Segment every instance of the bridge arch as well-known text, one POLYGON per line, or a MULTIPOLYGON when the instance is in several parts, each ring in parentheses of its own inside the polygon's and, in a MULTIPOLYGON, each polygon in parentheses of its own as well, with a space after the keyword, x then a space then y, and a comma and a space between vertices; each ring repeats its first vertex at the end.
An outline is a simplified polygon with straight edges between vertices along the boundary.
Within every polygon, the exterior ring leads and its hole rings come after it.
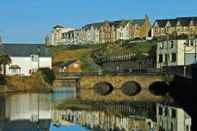
POLYGON ((97 94, 103 96, 109 95, 114 89, 114 88, 111 83, 103 81, 103 82, 96 83, 94 86, 95 92, 97 94))
POLYGON ((149 91, 153 94, 157 96, 162 96, 166 94, 169 90, 169 87, 167 83, 163 81, 155 81, 157 82, 153 82, 149 87, 149 91))
POLYGON ((122 92, 126 95, 129 96, 134 96, 141 92, 141 85, 135 81, 128 81, 124 83, 121 87, 122 92))

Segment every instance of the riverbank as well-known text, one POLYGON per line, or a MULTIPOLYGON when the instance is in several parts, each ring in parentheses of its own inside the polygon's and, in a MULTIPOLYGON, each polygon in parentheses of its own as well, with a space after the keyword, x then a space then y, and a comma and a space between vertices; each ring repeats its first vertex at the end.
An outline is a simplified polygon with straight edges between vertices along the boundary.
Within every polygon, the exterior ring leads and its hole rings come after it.
POLYGON ((19 93, 17 92, 27 93, 32 92, 30 93, 37 92, 35 93, 44 92, 51 92, 53 88, 52 82, 54 81, 48 78, 47 79, 48 75, 47 73, 42 73, 42 70, 45 70, 43 69, 35 73, 30 76, 22 76, 18 75, 10 76, 1 76, 0 94, 9 93, 19 93))
POLYGON ((26 90, 14 90, 7 87, 2 87, 1 85, 0 90, 0 96, 7 94, 11 94, 26 93, 51 93, 54 91, 51 89, 40 89, 26 90))

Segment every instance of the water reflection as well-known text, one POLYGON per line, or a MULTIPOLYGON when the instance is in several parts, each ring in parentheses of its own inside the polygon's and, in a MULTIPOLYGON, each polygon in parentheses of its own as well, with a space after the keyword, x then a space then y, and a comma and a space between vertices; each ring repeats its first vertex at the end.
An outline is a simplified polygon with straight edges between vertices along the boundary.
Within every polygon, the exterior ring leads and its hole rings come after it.
POLYGON ((22 94, 15 94, 0 96, 0 131, 61 131, 65 130, 78 131, 147 131, 154 128, 154 131, 158 130, 158 128, 163 128, 164 130, 183 131, 190 131, 191 125, 191 117, 182 109, 180 107, 168 106, 164 104, 152 103, 146 103, 124 102, 120 103, 106 102, 82 102, 82 104, 86 106, 91 104, 90 108, 81 109, 79 108, 58 108, 55 106, 56 104, 64 101, 65 102, 76 98, 76 94, 74 90, 70 90, 62 92, 56 92, 49 94, 28 93, 22 94))
POLYGON ((91 130, 106 131, 112 131, 116 130, 120 131, 143 130, 148 130, 148 128, 149 128, 147 123, 150 122, 152 123, 153 122, 149 119, 148 119, 141 117, 126 117, 114 115, 110 113, 107 113, 103 111, 91 111, 79 110, 75 110, 75 111, 67 109, 67 110, 62 111, 58 111, 54 112, 54 123, 55 123, 60 126, 65 126, 72 125, 72 123, 76 123, 88 128, 91 130))
POLYGON ((17 131, 15 130, 22 131, 33 131, 31 130, 38 131, 47 131, 49 128, 51 120, 51 103, 51 99, 50 95, 46 94, 16 94, 12 95, 8 95, 3 97, 1 97, 1 120, 0 129, 3 131, 17 131))
MULTIPOLYGON (((13 94, 2 96, 0 96, 0 131, 57 131, 62 128, 58 128, 57 128, 53 126, 52 119, 53 110, 55 110, 53 105, 60 101, 65 100, 72 99, 76 97, 75 92, 70 90, 71 91, 65 92, 60 92, 58 91, 51 94, 41 93, 33 93, 17 94, 13 94)), ((76 129, 80 131, 83 129, 85 131, 81 126, 72 124, 72 127, 65 127, 63 128, 64 130, 71 129, 76 129)))

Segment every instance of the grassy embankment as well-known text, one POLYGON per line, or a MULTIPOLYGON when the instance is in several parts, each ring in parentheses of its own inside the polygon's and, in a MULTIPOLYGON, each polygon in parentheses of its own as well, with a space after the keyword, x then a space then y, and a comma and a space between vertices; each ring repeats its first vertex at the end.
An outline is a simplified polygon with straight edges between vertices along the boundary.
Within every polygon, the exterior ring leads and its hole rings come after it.
POLYGON ((52 53, 53 59, 53 65, 54 65, 59 62, 71 60, 79 60, 81 65, 82 72, 95 72, 99 70, 99 68, 96 64, 95 66, 92 57, 91 59, 91 54, 94 49, 94 47, 88 47, 74 48, 76 49, 71 48, 55 47, 50 47, 52 53))
POLYGON ((27 92, 51 92, 52 90, 52 83, 55 78, 52 71, 49 70, 51 69, 40 69, 39 71, 35 73, 30 76, 21 76, 17 75, 13 76, 1 76, 0 82, 1 80, 0 87, 0 94, 3 93, 7 92, 8 93, 27 92))
POLYGON ((52 53, 53 59, 53 66, 56 63, 63 61, 71 60, 76 59, 80 61, 81 62, 82 72, 97 72, 101 70, 101 68, 98 64, 97 66, 94 61, 95 59, 91 57, 91 54, 101 57, 119 56, 123 55, 132 54, 132 53, 136 54, 137 59, 143 59, 147 57, 147 55, 154 55, 149 53, 154 53, 154 48, 156 44, 156 42, 154 41, 149 41, 134 43, 130 43, 127 41, 122 41, 124 42, 120 42, 101 44, 97 45, 85 46, 78 47, 66 48, 61 46, 57 47, 50 47, 52 53))

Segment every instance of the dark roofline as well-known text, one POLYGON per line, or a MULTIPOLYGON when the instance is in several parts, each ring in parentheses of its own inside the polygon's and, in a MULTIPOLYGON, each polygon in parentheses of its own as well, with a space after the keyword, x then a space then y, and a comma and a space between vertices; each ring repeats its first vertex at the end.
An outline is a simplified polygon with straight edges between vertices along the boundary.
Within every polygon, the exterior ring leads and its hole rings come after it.
POLYGON ((17 43, 4 43, 0 45, 0 52, 3 53, 7 54, 11 56, 29 56, 31 54, 39 53, 41 57, 50 56, 51 56, 50 51, 46 46, 45 44, 31 44, 19 43, 21 44, 17 43))
POLYGON ((153 26, 154 26, 156 22, 162 22, 167 21, 165 22, 169 21, 173 21, 174 19, 174 21, 183 20, 196 20, 197 22, 197 16, 191 16, 187 17, 179 17, 167 19, 156 19, 154 23, 153 22, 153 26))
POLYGON ((87 29, 91 27, 91 26, 95 26, 102 25, 106 23, 109 23, 111 25, 118 25, 116 23, 122 24, 120 23, 125 22, 131 22, 129 21, 133 22, 137 21, 141 21, 144 20, 142 21, 146 20, 143 18, 141 19, 127 19, 115 20, 111 21, 105 20, 100 22, 96 22, 88 24, 85 25, 81 27, 83 29, 87 29))
POLYGON ((64 26, 60 25, 56 25, 52 27, 55 29, 58 28, 64 28, 64 26))

